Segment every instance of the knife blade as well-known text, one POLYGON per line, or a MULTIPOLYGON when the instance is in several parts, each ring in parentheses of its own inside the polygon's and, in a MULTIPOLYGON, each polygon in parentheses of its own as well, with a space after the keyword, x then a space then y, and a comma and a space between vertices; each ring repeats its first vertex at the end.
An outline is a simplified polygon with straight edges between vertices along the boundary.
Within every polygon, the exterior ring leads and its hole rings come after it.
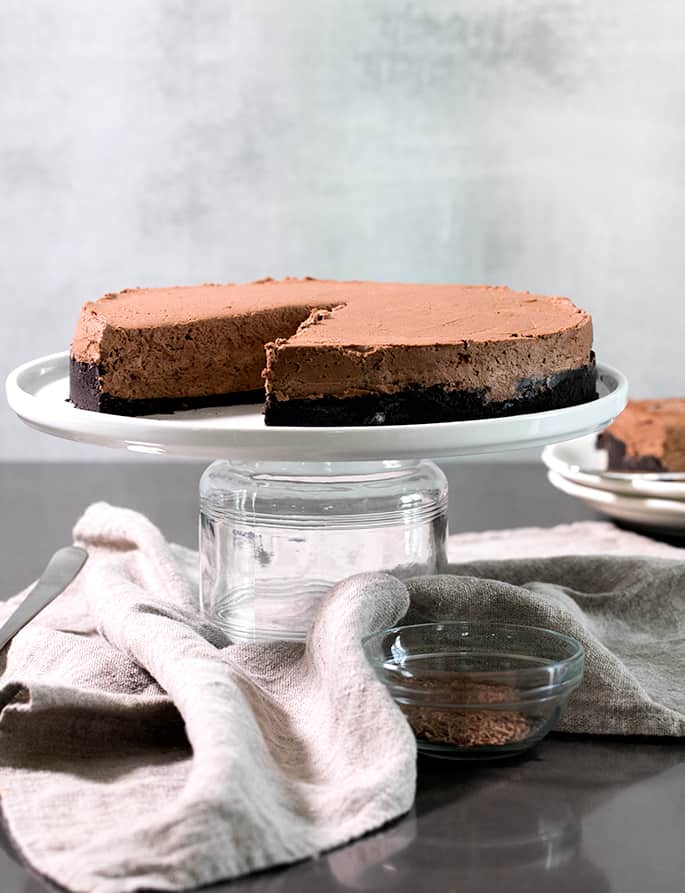
POLYGON ((75 578, 83 567, 88 557, 88 552, 74 545, 58 550, 52 557, 38 580, 25 598, 0 629, 0 650, 4 647, 17 633, 59 595, 60 595, 75 578))

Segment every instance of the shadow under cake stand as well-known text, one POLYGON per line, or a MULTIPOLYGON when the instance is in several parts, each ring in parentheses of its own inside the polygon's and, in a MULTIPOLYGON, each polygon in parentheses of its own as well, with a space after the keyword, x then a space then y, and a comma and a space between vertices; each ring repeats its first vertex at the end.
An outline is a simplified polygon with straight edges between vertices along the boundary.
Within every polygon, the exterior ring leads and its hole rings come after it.
POLYGON ((6 382, 8 403, 22 420, 41 431, 63 438, 142 453, 214 460, 202 477, 200 491, 201 608, 236 641, 303 639, 319 600, 332 584, 359 572, 387 571, 404 578, 443 570, 447 529, 447 481, 432 459, 459 459, 568 441, 603 429, 625 408, 628 384, 622 373, 604 365, 598 365, 598 400, 557 410, 492 419, 400 426, 313 428, 264 426, 261 405, 207 408, 145 417, 127 417, 79 410, 68 402, 68 356, 66 352, 33 360, 12 371, 6 382))

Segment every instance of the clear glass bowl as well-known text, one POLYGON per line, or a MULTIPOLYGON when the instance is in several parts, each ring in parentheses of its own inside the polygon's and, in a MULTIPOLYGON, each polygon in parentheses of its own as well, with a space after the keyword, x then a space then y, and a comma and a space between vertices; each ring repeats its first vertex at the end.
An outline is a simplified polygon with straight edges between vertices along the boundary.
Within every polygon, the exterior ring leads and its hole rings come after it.
POLYGON ((526 750, 541 740, 557 723, 570 695, 582 681, 585 651, 575 639, 552 630, 502 623, 464 621, 401 626, 381 631, 366 638, 362 644, 367 658, 413 728, 419 751, 439 757, 469 759, 505 757, 526 750))
POLYGON ((444 571, 447 524, 447 481, 441 470, 432 462, 411 460, 372 462, 312 462, 216 461, 204 472, 200 485, 200 536, 201 600, 203 611, 235 641, 303 640, 321 599, 335 583, 356 573, 386 571, 403 578, 444 571))

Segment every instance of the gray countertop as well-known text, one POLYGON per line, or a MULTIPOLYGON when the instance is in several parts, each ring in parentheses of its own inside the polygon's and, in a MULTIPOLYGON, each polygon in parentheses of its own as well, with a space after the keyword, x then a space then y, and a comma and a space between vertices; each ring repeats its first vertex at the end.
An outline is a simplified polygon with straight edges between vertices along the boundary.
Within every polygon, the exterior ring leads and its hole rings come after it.
MULTIPOLYGON (((522 758, 482 766, 419 758, 417 801, 411 813, 385 829, 320 858, 212 888, 240 893, 316 893, 320 891, 375 891, 459 893, 581 890, 585 893, 681 893, 685 885, 685 744, 679 741, 552 735, 522 758)), ((196 545, 196 489, 202 466, 151 461, 142 463, 0 464, 0 531, 3 595, 10 595, 36 576, 54 549, 70 541, 70 528, 88 502, 100 499, 145 511, 173 541, 196 545)), ((450 522, 453 532, 533 524, 548 525, 594 517, 587 509, 548 486, 541 465, 495 463, 446 466, 450 482, 450 522)), ((0 893, 38 893, 53 888, 23 868, 9 841, 0 833, 0 893)))

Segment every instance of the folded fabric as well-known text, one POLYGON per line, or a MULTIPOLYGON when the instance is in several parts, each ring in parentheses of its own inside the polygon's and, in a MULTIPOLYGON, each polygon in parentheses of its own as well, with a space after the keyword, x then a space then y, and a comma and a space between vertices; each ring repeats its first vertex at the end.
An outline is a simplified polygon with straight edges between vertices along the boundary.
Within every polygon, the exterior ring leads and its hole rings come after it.
MULTIPOLYGON (((575 694, 564 729, 685 735, 685 705, 678 673, 683 669, 685 566, 679 550, 659 549, 671 559, 610 557, 504 561, 457 566, 455 576, 418 579, 406 585, 387 575, 359 575, 342 583, 324 600, 306 644, 232 645, 197 612, 197 554, 167 543, 153 524, 134 512, 97 503, 78 522, 73 537, 91 553, 85 569, 69 589, 18 636, 0 657, 0 786, 3 812, 13 838, 32 867, 67 889, 92 893, 126 893, 137 889, 182 890, 316 854, 381 826, 411 808, 415 787, 415 745, 409 726, 366 664, 359 642, 365 634, 409 618, 480 616, 536 623, 566 630, 582 640, 588 652, 586 684, 575 694)), ((577 552, 598 538, 604 525, 587 525, 576 537, 577 552)), ((651 541, 617 532, 614 552, 627 535, 633 552, 649 551, 651 541)), ((488 540, 461 539, 465 561, 488 540)), ((532 535, 539 548, 555 532, 527 531, 520 549, 532 535)), ((516 554, 515 534, 508 535, 507 554, 516 554)), ((0 609, 0 619, 12 609, 11 602, 0 609)), ((460 552, 459 536, 450 547, 460 552)))
POLYGON ((586 650, 584 681, 557 727, 560 732, 685 736, 685 550, 620 529, 609 522, 581 522, 545 530, 530 528, 453 536, 450 545, 450 576, 413 581, 409 586, 412 604, 406 622, 475 618, 541 626, 564 632, 578 639, 586 650))

